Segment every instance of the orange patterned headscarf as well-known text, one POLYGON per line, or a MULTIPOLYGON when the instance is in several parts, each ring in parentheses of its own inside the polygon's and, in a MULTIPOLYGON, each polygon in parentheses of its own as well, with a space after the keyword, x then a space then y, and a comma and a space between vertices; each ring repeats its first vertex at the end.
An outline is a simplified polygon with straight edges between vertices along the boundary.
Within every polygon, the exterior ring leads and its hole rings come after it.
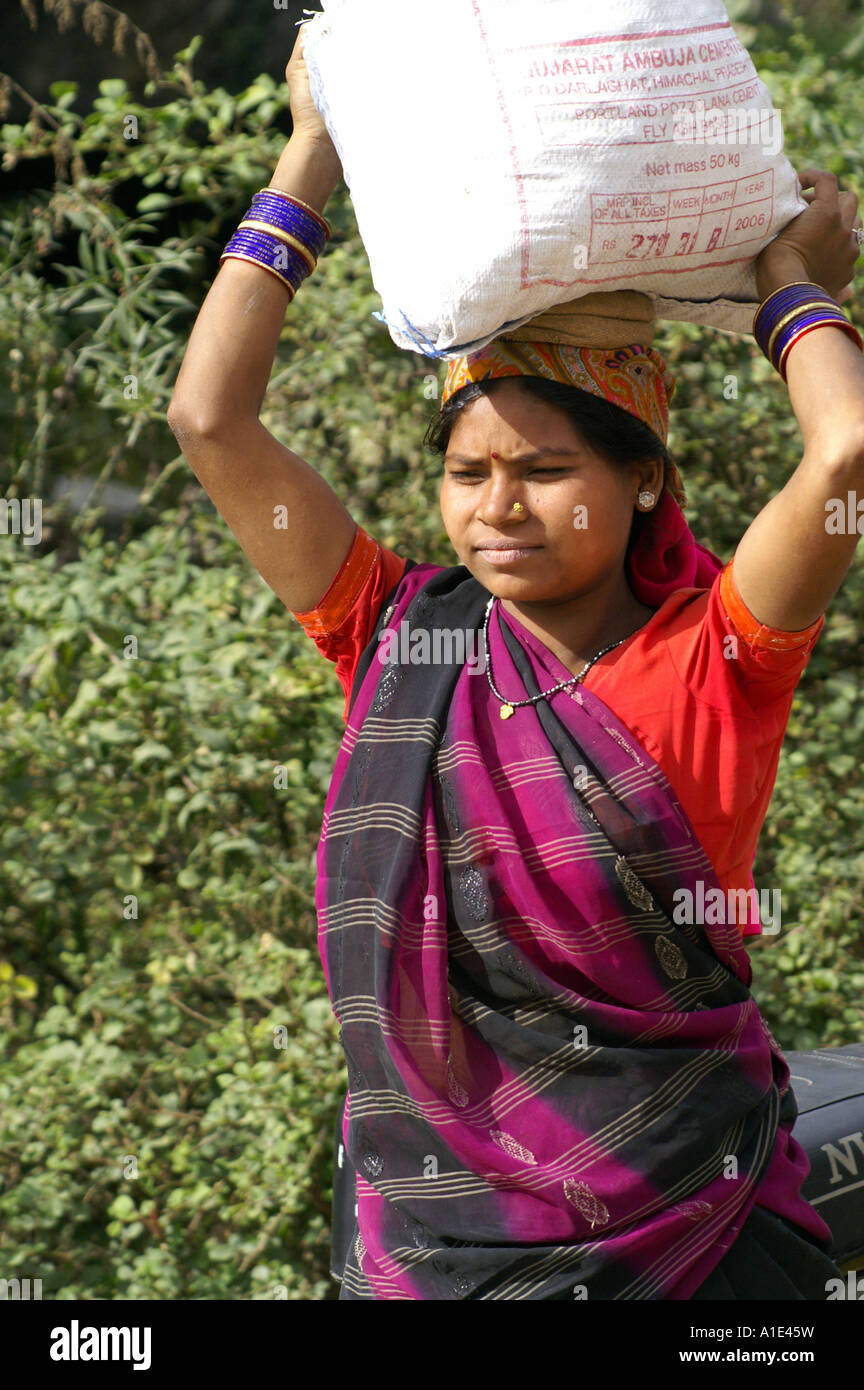
MULTIPOLYGON (((675 379, 657 349, 636 344, 604 349, 575 347, 568 344, 498 338, 479 350, 451 361, 443 388, 442 405, 457 391, 469 382, 503 377, 526 376, 542 377, 580 388, 605 399, 639 418, 665 443, 668 436, 669 403, 675 390, 675 379)), ((687 501, 678 467, 674 463, 666 470, 665 487, 682 509, 687 501)))

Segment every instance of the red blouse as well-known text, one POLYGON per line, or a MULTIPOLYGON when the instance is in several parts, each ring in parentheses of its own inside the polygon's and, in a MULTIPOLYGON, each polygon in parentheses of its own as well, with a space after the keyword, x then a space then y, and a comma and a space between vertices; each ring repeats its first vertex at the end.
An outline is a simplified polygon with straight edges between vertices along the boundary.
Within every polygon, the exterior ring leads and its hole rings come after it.
MULTIPOLYGON (((664 772, 675 791, 725 891, 752 888, 751 868, 776 777, 778 759, 796 687, 824 623, 824 614, 806 629, 790 633, 760 625, 744 604, 734 584, 731 560, 707 589, 681 588, 669 597, 642 628, 594 664, 583 680, 630 730, 664 772)), ((293 614, 324 656, 335 663, 337 676, 346 694, 345 719, 354 675, 361 654, 371 638, 384 599, 402 577, 407 560, 377 543, 359 525, 347 558, 315 610, 293 614)), ((742 924, 743 936, 760 934, 760 926, 742 924)))

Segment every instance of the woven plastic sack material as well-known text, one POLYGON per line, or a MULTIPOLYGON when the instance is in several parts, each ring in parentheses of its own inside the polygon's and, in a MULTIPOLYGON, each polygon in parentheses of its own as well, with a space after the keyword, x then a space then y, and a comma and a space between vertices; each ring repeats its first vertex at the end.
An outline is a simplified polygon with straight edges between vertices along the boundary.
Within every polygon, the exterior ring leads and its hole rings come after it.
POLYGON ((305 47, 313 97, 339 153, 390 334, 397 345, 434 357, 454 357, 479 347, 551 306, 591 292, 633 288, 651 295, 656 315, 749 334, 758 301, 753 261, 766 244, 806 206, 793 168, 783 154, 780 117, 719 0, 606 0, 597 6, 572 0, 394 0, 322 0, 324 11, 308 22, 305 47))

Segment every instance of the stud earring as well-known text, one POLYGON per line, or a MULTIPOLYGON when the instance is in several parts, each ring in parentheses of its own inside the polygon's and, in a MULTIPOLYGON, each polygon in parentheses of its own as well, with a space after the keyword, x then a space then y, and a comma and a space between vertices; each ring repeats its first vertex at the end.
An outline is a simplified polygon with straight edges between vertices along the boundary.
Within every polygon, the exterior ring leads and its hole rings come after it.
POLYGON ((647 508, 653 507, 655 500, 655 494, 649 490, 639 492, 638 499, 640 506, 647 508))

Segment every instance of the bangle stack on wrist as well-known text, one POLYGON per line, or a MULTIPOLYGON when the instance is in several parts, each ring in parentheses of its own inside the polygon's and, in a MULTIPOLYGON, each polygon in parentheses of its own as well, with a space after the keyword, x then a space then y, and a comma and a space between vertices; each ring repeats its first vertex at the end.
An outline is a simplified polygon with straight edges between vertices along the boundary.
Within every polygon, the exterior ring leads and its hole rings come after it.
POLYGON ((813 329, 826 325, 836 326, 853 338, 860 350, 864 353, 864 342, 837 302, 818 285, 808 282, 794 282, 781 287, 763 301, 754 317, 753 332, 763 353, 785 381, 788 354, 793 345, 813 329))
POLYGON ((227 244, 220 258, 220 263, 228 258, 252 261, 277 277, 289 291, 291 300, 302 282, 314 269, 318 259, 333 231, 326 219, 298 198, 281 190, 266 188, 258 191, 237 230, 227 244))

